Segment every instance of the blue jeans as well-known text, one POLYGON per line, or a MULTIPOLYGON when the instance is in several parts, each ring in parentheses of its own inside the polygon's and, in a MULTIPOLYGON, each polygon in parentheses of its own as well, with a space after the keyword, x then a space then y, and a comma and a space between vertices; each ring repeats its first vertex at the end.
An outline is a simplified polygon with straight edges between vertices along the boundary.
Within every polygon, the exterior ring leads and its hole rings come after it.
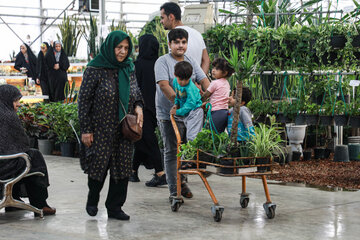
MULTIPOLYGON (((176 195, 177 191, 177 156, 176 158, 177 150, 177 141, 175 133, 170 120, 159 120, 159 128, 164 144, 164 166, 169 190, 171 195, 176 195)), ((184 122, 176 121, 178 129, 182 139, 182 142, 184 142, 186 129, 184 122)))

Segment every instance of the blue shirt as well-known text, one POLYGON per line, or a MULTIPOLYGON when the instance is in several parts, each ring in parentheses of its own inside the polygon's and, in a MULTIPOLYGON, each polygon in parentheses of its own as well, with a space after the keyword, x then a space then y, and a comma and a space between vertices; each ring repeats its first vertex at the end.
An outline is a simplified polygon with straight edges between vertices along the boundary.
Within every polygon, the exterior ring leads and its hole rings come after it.
POLYGON ((189 112, 201 106, 202 104, 201 98, 200 91, 192 81, 191 79, 190 79, 188 84, 184 86, 180 86, 176 78, 174 78, 173 83, 173 88, 175 92, 176 95, 175 100, 175 105, 178 105, 180 108, 176 110, 176 115, 183 116, 185 116, 189 114, 189 112))
MULTIPOLYGON (((240 109, 238 128, 237 140, 240 141, 248 141, 251 137, 251 136, 255 135, 255 130, 252 122, 250 110, 245 106, 241 106, 240 109)), ((230 135, 231 131, 233 118, 233 113, 232 108, 229 112, 230 114, 228 118, 228 132, 230 135)))

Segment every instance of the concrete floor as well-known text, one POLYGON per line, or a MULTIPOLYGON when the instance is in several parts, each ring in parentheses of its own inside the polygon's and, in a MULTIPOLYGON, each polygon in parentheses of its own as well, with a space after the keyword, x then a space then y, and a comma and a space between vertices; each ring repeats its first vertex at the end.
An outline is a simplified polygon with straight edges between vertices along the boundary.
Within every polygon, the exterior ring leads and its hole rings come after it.
POLYGON ((103 189, 99 206, 99 214, 95 217, 89 217, 85 211, 85 205, 87 192, 86 177, 80 169, 78 159, 67 158, 54 156, 46 156, 51 182, 48 203, 57 208, 57 214, 53 216, 48 216, 43 219, 34 218, 32 213, 25 211, 21 211, 5 213, 4 209, 0 210, 0 239, 20 239, 33 240, 44 239, 48 240, 81 239, 208 239, 317 239, 359 239, 360 231, 360 191, 354 192, 328 192, 313 188, 269 184, 272 201, 277 204, 275 219, 267 219, 262 204, 266 201, 261 180, 248 178, 247 187, 250 197, 249 207, 243 210, 239 205, 239 193, 241 189, 241 178, 236 178, 213 176, 209 177, 209 182, 219 201, 225 208, 221 223, 214 222, 211 212, 212 201, 198 176, 189 176, 189 185, 194 194, 193 198, 185 201, 178 212, 171 212, 168 200, 168 193, 167 186, 156 188, 149 188, 144 185, 145 181, 151 178, 152 171, 141 167, 139 176, 141 183, 129 183, 129 189, 127 202, 123 208, 131 217, 130 221, 108 220, 104 203, 106 195, 107 187, 103 189))

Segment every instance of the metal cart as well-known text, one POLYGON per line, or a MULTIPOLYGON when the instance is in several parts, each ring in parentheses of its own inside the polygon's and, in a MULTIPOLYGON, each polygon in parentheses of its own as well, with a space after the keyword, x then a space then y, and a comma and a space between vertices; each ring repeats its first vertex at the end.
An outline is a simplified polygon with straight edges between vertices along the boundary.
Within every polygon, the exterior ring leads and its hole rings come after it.
MULTIPOLYGON (((267 175, 276 174, 278 173, 273 170, 273 165, 272 158, 269 158, 269 163, 263 164, 255 164, 255 159, 254 156, 250 162, 246 165, 237 164, 238 160, 249 160, 250 158, 239 157, 233 158, 224 158, 222 159, 232 161, 232 165, 225 165, 201 160, 198 155, 203 154, 212 155, 204 152, 198 148, 196 160, 183 160, 178 155, 177 160, 177 196, 171 199, 171 210, 175 212, 178 210, 184 201, 181 195, 181 174, 197 175, 201 178, 214 204, 211 209, 213 217, 216 222, 220 222, 222 218, 222 214, 224 210, 224 207, 220 205, 213 192, 206 178, 207 175, 212 174, 229 177, 242 176, 242 191, 240 195, 240 205, 243 209, 247 207, 250 199, 249 195, 246 191, 246 177, 253 176, 259 176, 262 180, 266 198, 266 201, 263 205, 266 214, 269 219, 271 219, 275 217, 276 204, 272 203, 270 197, 266 177, 267 175), (200 167, 206 165, 214 166, 218 168, 229 169, 231 173, 227 174, 209 171, 200 167), (263 171, 255 171, 240 173, 238 173, 238 169, 250 168, 251 167, 261 167, 266 169, 263 171), (182 162, 195 163, 196 167, 184 170, 181 169, 182 162)), ((177 125, 173 116, 171 114, 171 120, 177 140, 177 154, 180 150, 181 138, 177 125)))

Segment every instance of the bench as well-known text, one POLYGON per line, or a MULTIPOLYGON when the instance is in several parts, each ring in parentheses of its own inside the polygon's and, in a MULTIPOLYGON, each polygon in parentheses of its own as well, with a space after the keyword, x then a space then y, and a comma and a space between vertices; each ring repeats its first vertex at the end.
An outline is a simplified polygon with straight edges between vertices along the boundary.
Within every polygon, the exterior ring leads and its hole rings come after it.
POLYGON ((14 199, 12 195, 12 192, 14 184, 18 182, 22 179, 26 177, 37 175, 40 176, 45 176, 43 173, 39 172, 27 173, 30 171, 31 165, 29 156, 25 153, 17 153, 19 154, 7 155, 0 155, 0 161, 3 161, 11 159, 22 158, 26 163, 26 168, 19 175, 12 178, 7 179, 3 180, 0 179, 0 184, 4 184, 3 185, 2 193, 3 192, 2 198, 0 201, 0 209, 4 208, 5 207, 13 207, 20 208, 22 209, 31 211, 35 213, 39 214, 40 218, 43 218, 43 213, 42 209, 39 209, 27 203, 14 199))

